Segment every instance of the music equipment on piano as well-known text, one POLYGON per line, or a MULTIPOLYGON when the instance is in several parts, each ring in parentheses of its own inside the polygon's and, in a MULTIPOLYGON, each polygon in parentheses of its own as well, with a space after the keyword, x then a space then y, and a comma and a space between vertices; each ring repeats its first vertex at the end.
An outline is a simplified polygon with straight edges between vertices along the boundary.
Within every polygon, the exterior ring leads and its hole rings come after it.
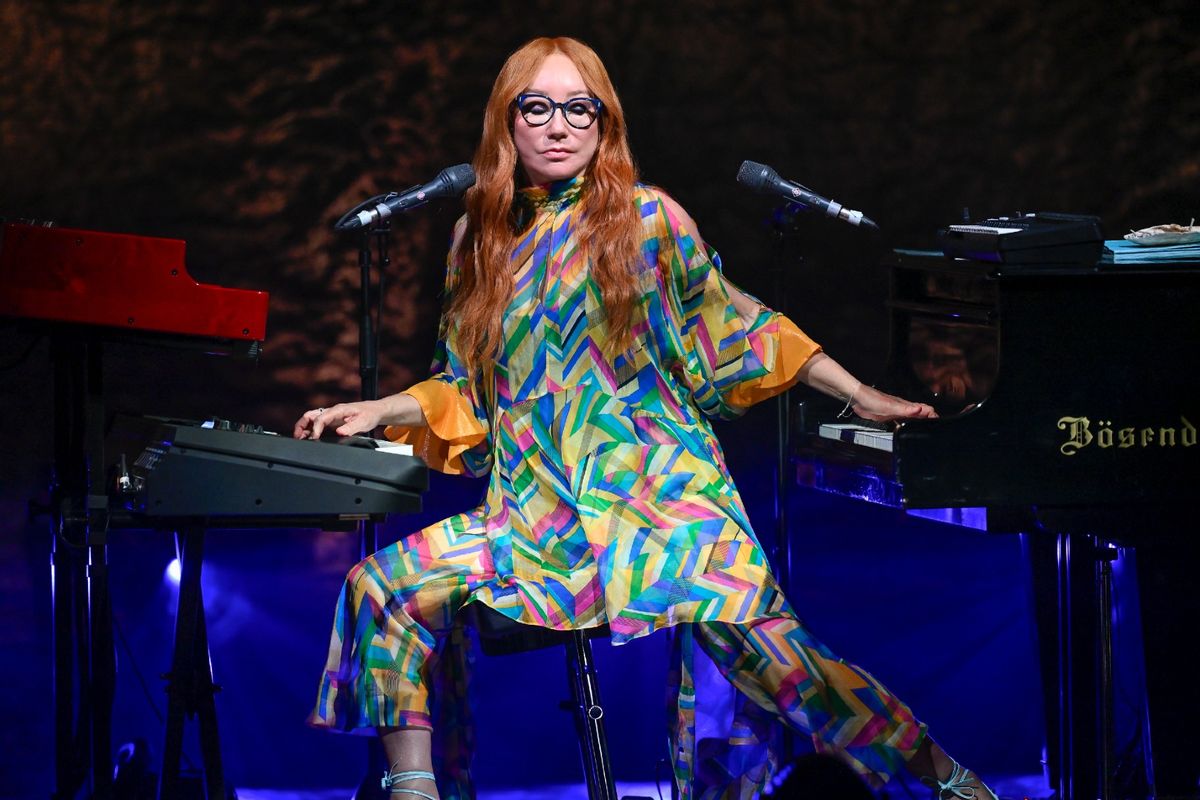
POLYGON ((1062 674, 1057 690, 1059 729, 1051 731, 1051 759, 1059 768, 1058 797, 1111 797, 1111 703, 1097 703, 1096 697, 1110 697, 1112 680, 1094 654, 1107 652, 1112 541, 1175 553, 1185 563, 1197 551, 1188 505, 1200 467, 1200 373, 1194 367, 1200 332, 1200 264, 1118 265, 1015 265, 949 258, 938 252, 899 250, 891 260, 891 348, 880 387, 904 398, 933 404, 941 418, 902 422, 891 435, 874 429, 818 428, 836 422, 805 408, 794 452, 797 483, 841 495, 905 509, 952 509, 986 530, 1030 533, 1031 549, 1044 551, 1045 560, 1033 570, 1049 576, 1037 599, 1060 597, 1057 609, 1038 609, 1043 647, 1054 647, 1062 674), (868 446, 870 438, 887 440, 891 450, 868 446))
POLYGON ((279 526, 284 518, 298 525, 302 519, 328 523, 420 510, 420 494, 429 487, 425 463, 409 454, 344 443, 300 440, 218 421, 199 423, 152 417, 119 416, 110 431, 105 449, 116 478, 109 483, 119 508, 129 514, 120 524, 135 525, 140 521, 202 517, 214 526, 228 525, 228 518, 237 518, 244 524, 279 526))
POLYGON ((1103 248, 1103 236, 1098 216, 1037 212, 1019 215, 990 218, 981 222, 951 225, 938 231, 938 240, 945 256, 1017 265, 1022 264, 1050 265, 1055 264, 1096 264, 1100 259, 1103 248))
POLYGON ((186 245, 183 240, 14 223, 0 225, 0 284, 6 288, 0 295, 0 315, 61 324, 98 326, 97 335, 103 332, 178 346, 202 347, 215 352, 256 356, 266 333, 268 293, 197 283, 189 274, 184 260, 186 245))

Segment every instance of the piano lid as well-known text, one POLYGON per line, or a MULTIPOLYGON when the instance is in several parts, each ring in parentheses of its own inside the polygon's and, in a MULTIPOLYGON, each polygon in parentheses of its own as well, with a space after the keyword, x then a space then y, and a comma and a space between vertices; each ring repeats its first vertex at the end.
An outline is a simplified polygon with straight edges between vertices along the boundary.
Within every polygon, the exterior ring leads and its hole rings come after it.
POLYGON ((7 223, 0 230, 0 315, 65 323, 101 326, 127 330, 247 342, 265 340, 268 293, 198 283, 189 275, 184 260, 186 244, 183 240, 7 223))

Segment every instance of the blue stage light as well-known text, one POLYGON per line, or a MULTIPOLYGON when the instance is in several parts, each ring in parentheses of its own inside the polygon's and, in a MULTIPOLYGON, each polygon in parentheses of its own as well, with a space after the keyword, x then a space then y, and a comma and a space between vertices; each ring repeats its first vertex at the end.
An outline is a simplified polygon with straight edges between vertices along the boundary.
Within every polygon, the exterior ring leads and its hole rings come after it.
POLYGON ((175 586, 179 586, 181 575, 181 563, 179 558, 174 558, 167 566, 164 571, 164 581, 165 581, 175 586))

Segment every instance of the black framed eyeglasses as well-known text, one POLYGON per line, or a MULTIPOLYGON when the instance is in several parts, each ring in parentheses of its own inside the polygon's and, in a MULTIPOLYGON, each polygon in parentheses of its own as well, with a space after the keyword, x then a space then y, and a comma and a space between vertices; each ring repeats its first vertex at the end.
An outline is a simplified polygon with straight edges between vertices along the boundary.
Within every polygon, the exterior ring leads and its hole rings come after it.
POLYGON ((556 109, 561 110, 564 120, 571 126, 577 129, 588 129, 599 117, 604 106, 600 99, 592 97, 575 97, 559 103, 544 95, 535 93, 522 93, 516 98, 515 105, 521 116, 528 125, 538 127, 550 122, 556 109))

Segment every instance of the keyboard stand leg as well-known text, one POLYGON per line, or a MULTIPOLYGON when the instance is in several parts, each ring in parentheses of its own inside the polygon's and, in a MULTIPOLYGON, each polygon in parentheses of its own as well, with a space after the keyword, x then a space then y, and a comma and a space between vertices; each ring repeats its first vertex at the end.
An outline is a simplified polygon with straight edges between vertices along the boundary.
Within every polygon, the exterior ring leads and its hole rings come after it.
POLYGON ((90 678, 92 745, 94 800, 102 800, 113 797, 112 744, 111 740, 112 714, 115 696, 116 669, 114 645, 112 635, 111 602, 108 586, 106 547, 102 538, 89 544, 88 585, 88 617, 91 664, 89 670, 90 678))
POLYGON ((213 684, 201 587, 201 574, 204 528, 181 529, 178 535, 181 569, 173 658, 167 686, 168 701, 159 796, 161 800, 181 796, 180 763, 182 759, 185 717, 198 716, 200 743, 207 797, 211 800, 225 798, 225 792, 215 708, 214 695, 220 688, 213 684))
POLYGON ((90 735, 93 723, 88 687, 90 683, 90 667, 87 613, 86 549, 73 547, 64 536, 55 542, 53 556, 53 594, 54 646, 56 783, 55 800, 72 798, 91 789, 91 763, 90 735))
POLYGON ((55 798, 73 798, 83 792, 95 800, 107 800, 112 797, 111 719, 115 687, 115 654, 113 648, 106 556, 107 500, 104 491, 104 408, 102 386, 102 345, 81 336, 55 333, 51 342, 54 376, 54 447, 52 601, 54 637, 55 798))

